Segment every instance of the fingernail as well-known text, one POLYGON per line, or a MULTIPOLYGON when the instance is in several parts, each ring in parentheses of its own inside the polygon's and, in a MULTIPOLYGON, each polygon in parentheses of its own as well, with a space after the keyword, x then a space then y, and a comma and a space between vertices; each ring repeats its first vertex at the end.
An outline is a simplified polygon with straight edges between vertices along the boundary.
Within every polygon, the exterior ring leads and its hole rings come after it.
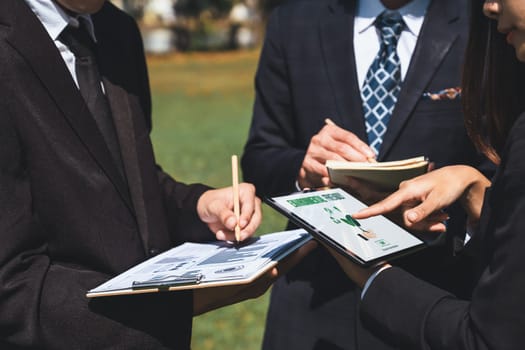
POLYGON ((417 213, 415 212, 408 212, 407 215, 407 219, 412 222, 413 222, 417 221, 418 217, 417 213))
POLYGON ((225 234, 222 230, 218 230, 215 235, 217 239, 222 240, 222 239, 226 239, 226 235, 225 234))
POLYGON ((375 153, 371 150, 368 148, 363 148, 364 153, 367 155, 367 158, 375 158, 375 153))
POLYGON ((243 218, 243 219, 238 220, 240 221, 239 224, 241 228, 245 227, 248 223, 247 220, 243 218))

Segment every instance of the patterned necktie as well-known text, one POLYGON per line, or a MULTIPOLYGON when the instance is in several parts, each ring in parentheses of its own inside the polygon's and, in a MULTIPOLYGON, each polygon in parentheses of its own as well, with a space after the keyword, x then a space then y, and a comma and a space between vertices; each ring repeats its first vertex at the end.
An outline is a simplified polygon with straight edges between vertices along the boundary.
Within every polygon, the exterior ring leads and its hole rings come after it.
POLYGON ((90 35, 83 19, 79 18, 80 26, 77 28, 71 26, 67 26, 60 35, 59 39, 64 43, 75 56, 75 69, 80 92, 99 129, 110 152, 112 158, 124 180, 126 179, 120 149, 111 111, 106 97, 102 89, 101 79, 96 60, 96 45, 90 35))
POLYGON ((363 108, 369 144, 375 151, 378 154, 392 113, 394 109, 401 86, 401 67, 399 58, 396 51, 398 40, 405 25, 401 16, 398 12, 385 12, 376 18, 375 25, 379 30, 381 38, 381 42, 379 51, 367 73, 361 94, 363 103, 363 108))

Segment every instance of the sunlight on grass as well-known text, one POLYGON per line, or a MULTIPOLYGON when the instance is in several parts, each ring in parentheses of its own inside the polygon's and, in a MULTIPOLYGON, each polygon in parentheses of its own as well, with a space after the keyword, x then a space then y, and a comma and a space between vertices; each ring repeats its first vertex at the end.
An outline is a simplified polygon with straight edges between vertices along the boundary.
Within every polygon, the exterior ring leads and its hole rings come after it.
MULTIPOLYGON (((243 52, 177 55, 160 57, 152 57, 148 59, 153 100, 153 127, 152 138, 158 163, 177 180, 188 183, 201 182, 216 187, 229 186, 231 181, 230 158, 232 154, 241 155, 250 122, 253 99, 253 78, 257 64, 258 52, 254 51, 243 52)), ((192 342, 192 350, 223 349, 241 350, 260 349, 268 302, 269 292, 262 297, 224 308, 195 318, 192 342)), ((263 211, 264 219, 258 233, 265 233, 283 230, 286 221, 271 209, 265 206, 263 211)))

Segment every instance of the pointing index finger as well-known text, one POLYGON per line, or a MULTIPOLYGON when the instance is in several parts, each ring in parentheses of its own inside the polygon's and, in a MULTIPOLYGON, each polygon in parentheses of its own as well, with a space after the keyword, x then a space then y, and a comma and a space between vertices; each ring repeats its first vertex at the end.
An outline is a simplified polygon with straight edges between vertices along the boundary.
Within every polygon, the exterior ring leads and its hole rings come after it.
POLYGON ((396 209, 402 205, 407 199, 401 191, 397 191, 392 194, 383 200, 372 205, 357 212, 351 215, 354 219, 365 219, 373 216, 382 215, 390 212, 396 209))

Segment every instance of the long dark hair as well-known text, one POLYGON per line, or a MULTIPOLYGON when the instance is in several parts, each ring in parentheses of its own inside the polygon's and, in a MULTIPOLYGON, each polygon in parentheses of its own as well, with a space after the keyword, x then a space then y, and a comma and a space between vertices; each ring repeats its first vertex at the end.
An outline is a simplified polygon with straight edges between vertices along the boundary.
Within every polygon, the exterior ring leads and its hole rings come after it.
POLYGON ((525 65, 517 60, 514 49, 505 42, 505 37, 497 31, 497 23, 485 17, 482 12, 484 0, 471 0, 471 10, 470 31, 463 73, 463 88, 462 97, 466 127, 469 135, 476 147, 495 163, 500 163, 500 154, 511 127, 519 114, 525 111, 525 65))

